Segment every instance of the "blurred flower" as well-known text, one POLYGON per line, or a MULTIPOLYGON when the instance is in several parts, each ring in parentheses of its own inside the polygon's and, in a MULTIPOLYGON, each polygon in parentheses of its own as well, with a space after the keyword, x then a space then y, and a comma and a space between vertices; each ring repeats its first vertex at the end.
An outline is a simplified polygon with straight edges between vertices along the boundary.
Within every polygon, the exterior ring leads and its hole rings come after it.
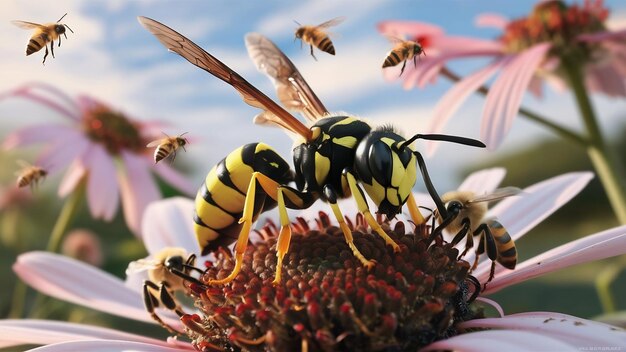
POLYGON ((103 256, 101 242, 98 236, 93 232, 87 229, 76 229, 71 231, 64 237, 61 249, 61 253, 69 257, 77 259, 97 267, 101 266, 103 262, 103 256))
MULTIPOLYGON (((479 17, 476 24, 502 30, 500 37, 494 40, 484 40, 458 36, 447 36, 440 28, 420 22, 388 21, 378 24, 379 31, 387 35, 406 36, 421 43, 427 54, 414 69, 410 64, 404 74, 405 88, 420 87, 433 82, 440 73, 449 74, 444 64, 454 59, 473 57, 489 57, 494 58, 488 65, 457 82, 442 98, 435 108, 429 132, 440 132, 465 99, 496 73, 500 71, 489 91, 484 109, 481 130, 481 138, 491 150, 497 148, 510 128, 520 106, 524 91, 528 89, 539 98, 542 94, 542 78, 560 88, 565 87, 563 66, 567 65, 584 67, 586 84, 589 89, 612 96, 626 96, 626 60, 626 30, 611 31, 606 28, 605 23, 609 13, 600 0, 585 0, 583 5, 569 4, 559 0, 549 0, 538 3, 528 16, 510 21, 498 15, 486 14, 479 17)), ((436 143, 429 143, 429 152, 433 153, 436 143)))
POLYGON ((32 201, 32 192, 25 188, 20 188, 14 185, 0 188, 0 210, 4 211, 8 209, 17 208, 23 207, 28 204, 32 201))
MULTIPOLYGON (((337 230, 323 215, 317 222, 320 229, 312 230, 303 218, 296 222, 289 253, 286 258, 282 285, 272 286, 276 260, 274 248, 276 230, 269 223, 261 232, 261 239, 249 245, 243 269, 235 281, 223 286, 206 287, 202 282, 190 283, 186 294, 195 300, 195 307, 183 306, 185 313, 180 320, 174 313, 156 309, 164 321, 189 337, 191 342, 168 341, 183 349, 242 348, 252 350, 293 350, 305 345, 310 350, 328 350, 351 347, 355 350, 369 348, 401 350, 425 345, 426 350, 463 350, 468 346, 481 351, 501 350, 505 347, 529 350, 545 349, 572 350, 599 346, 614 347, 626 344, 626 333, 615 327, 558 313, 538 312, 481 319, 472 297, 475 287, 466 280, 469 263, 457 259, 458 250, 440 241, 427 248, 420 227, 415 235, 403 235, 404 225, 396 224, 390 231, 404 248, 398 255, 385 248, 358 217, 350 216, 356 242, 364 254, 377 259, 378 264, 372 273, 367 273, 354 261, 337 230)), ((140 273, 124 281, 78 261, 46 252, 32 252, 20 256, 13 269, 21 279, 42 292, 59 298, 121 316, 151 322, 150 316, 142 306, 140 273)), ((157 351, 166 348, 165 342, 147 341, 142 337, 108 330, 104 333, 83 325, 37 321, 0 321, 0 337, 0 347, 22 344, 52 344, 50 350, 73 349, 94 350, 112 345, 114 339, 125 349, 140 343, 154 344, 157 351)), ((497 273, 484 295, 517 282, 565 267, 622 254, 626 251, 626 225, 583 238, 540 255, 540 262, 522 262, 517 270, 497 273)), ((512 237, 518 238, 580 191, 591 177, 589 173, 569 173, 526 188, 524 196, 506 199, 492 210, 507 227, 512 237)), ((168 247, 183 247, 189 252, 197 251, 197 246, 189 217, 194 205, 190 199, 174 198, 153 203, 146 211, 143 222, 144 242, 151 256, 168 247)), ((500 168, 473 174, 460 187, 478 193, 497 187, 504 173, 500 168)), ((208 277, 222 276, 233 267, 231 258, 224 251, 203 265, 208 277)), ((480 266, 475 272, 477 278, 485 278, 480 266)))
POLYGON ((86 180, 88 205, 93 217, 110 221, 116 213, 120 196, 127 225, 135 234, 139 234, 141 216, 147 204, 160 198, 160 192, 156 183, 150 172, 153 171, 171 185, 188 194, 194 194, 194 187, 180 174, 165 163, 154 165, 150 151, 145 147, 146 143, 157 138, 160 133, 159 124, 152 122, 143 122, 132 120, 124 114, 93 98, 83 95, 79 96, 74 100, 52 86, 37 83, 33 83, 11 91, 0 98, 19 97, 41 104, 58 113, 68 120, 69 124, 45 123, 21 129, 9 135, 1 146, 7 150, 43 142, 46 146, 37 163, 53 173, 70 166, 59 188, 59 196, 65 196, 72 192, 80 185, 82 180, 86 180))

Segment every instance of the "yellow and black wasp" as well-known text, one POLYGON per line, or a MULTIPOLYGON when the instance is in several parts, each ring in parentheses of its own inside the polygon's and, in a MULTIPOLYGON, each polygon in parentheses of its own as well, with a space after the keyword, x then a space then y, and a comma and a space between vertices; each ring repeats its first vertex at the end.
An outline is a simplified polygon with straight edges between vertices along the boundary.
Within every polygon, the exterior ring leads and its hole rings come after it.
POLYGON ((352 196, 368 224, 396 251, 400 247, 387 235, 371 214, 361 186, 378 207, 378 212, 392 219, 406 203, 412 219, 417 225, 424 222, 411 191, 416 181, 418 165, 427 188, 442 215, 446 210, 429 178, 424 161, 420 153, 411 149, 412 143, 418 138, 454 142, 484 148, 483 142, 462 137, 439 135, 415 135, 407 140, 389 127, 374 128, 356 117, 330 114, 289 59, 268 39, 259 34, 247 34, 246 44, 251 57, 259 69, 271 77, 276 87, 279 99, 288 109, 302 113, 311 123, 308 127, 216 58, 179 33, 152 19, 139 16, 139 22, 165 46, 197 66, 229 84, 239 92, 246 103, 264 111, 255 117, 255 123, 276 125, 298 136, 293 152, 295 170, 290 169, 288 163, 265 143, 249 144, 237 149, 217 164, 208 174, 196 197, 195 230, 203 254, 235 241, 235 267, 230 275, 208 284, 223 284, 233 280, 241 268, 251 226, 262 211, 278 206, 281 226, 277 247, 276 283, 281 281, 282 260, 288 249, 291 236, 290 224, 286 209, 305 209, 320 198, 329 204, 351 251, 365 267, 372 268, 376 263, 364 257, 353 242, 352 235, 337 204, 337 199, 352 196))

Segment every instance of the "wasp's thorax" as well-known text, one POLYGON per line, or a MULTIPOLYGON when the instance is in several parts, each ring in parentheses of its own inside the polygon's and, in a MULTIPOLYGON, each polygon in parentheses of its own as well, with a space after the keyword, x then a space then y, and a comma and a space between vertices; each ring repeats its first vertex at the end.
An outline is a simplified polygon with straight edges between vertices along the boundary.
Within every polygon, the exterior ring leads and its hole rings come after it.
POLYGON ((500 38, 508 51, 513 53, 520 52, 540 43, 548 42, 552 43, 551 55, 560 58, 576 56, 589 61, 595 48, 591 45, 587 44, 576 39, 583 34, 592 34, 606 30, 605 21, 608 16, 608 10, 603 6, 602 1, 584 1, 584 5, 572 4, 567 4, 561 0, 541 1, 527 17, 517 19, 512 21, 506 26, 504 34, 500 38))
POLYGON ((323 197, 322 187, 328 184, 332 186, 339 197, 346 197, 350 195, 348 187, 344 182, 342 185, 342 172, 347 168, 353 168, 355 150, 359 142, 371 131, 371 127, 366 123, 353 117, 345 116, 334 116, 318 120, 311 128, 314 140, 296 146, 293 151, 296 180, 299 189, 315 193, 323 197))
POLYGON ((416 181, 417 165, 417 160, 409 146, 400 148, 405 139, 389 127, 382 127, 370 133, 359 144, 356 151, 354 167, 359 178, 362 182, 367 193, 376 204, 378 208, 378 213, 383 214, 390 218, 401 212, 402 207, 406 201, 416 181))
POLYGON ((123 114, 112 110, 108 107, 99 103, 93 103, 83 114, 82 126, 88 136, 94 141, 103 144, 109 153, 113 154, 117 154, 122 150, 128 150, 140 152, 144 152, 146 141, 142 138, 138 126, 123 114))

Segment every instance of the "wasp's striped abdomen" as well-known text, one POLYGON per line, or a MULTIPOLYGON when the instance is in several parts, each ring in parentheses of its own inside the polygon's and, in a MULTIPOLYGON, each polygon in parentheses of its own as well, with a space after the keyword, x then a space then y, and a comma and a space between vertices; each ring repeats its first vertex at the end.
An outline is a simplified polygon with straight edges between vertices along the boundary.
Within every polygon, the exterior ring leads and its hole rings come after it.
MULTIPOLYGON (((237 240, 241 226, 238 222, 242 215, 245 202, 247 189, 254 172, 259 172, 282 184, 289 183, 293 178, 288 163, 284 160, 270 147, 263 143, 251 143, 238 148, 212 168, 198 192, 195 201, 194 230, 203 255, 215 250, 219 246, 225 246, 237 240)), ((261 213, 276 206, 276 202, 264 192, 261 187, 257 187, 256 191, 254 211, 254 220, 261 213)))
POLYGON ((507 231, 500 222, 494 219, 490 219, 487 223, 496 242, 498 253, 497 262, 509 269, 514 269, 517 261, 517 251, 514 242, 507 231))

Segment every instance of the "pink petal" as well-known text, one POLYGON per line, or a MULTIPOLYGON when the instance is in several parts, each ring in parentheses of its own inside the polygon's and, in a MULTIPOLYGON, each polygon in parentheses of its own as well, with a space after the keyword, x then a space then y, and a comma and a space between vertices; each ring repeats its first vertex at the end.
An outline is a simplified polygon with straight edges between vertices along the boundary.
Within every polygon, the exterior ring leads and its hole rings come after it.
POLYGON ((542 98, 543 96, 543 79, 537 75, 535 73, 531 79, 530 84, 529 82, 528 90, 537 98, 542 98))
MULTIPOLYGON (((558 176, 533 185, 524 189, 522 194, 502 200, 488 213, 487 217, 496 217, 505 227, 513 240, 517 240, 558 209, 564 205, 582 190, 593 177, 592 172, 575 172, 558 176)), ((473 275, 480 280, 487 277, 491 263, 484 255, 473 275)), ((465 258, 470 262, 474 261, 474 252, 472 250, 465 258)), ((498 270, 503 270, 497 266, 498 270)))
POLYGON ((193 201, 189 199, 180 197, 176 197, 152 202, 145 210, 142 222, 143 241, 149 254, 153 255, 167 247, 181 247, 186 249, 190 253, 198 252, 198 246, 193 229, 193 211, 195 206, 193 201))
POLYGON ((493 281, 489 284, 483 294, 491 294, 511 285, 564 268, 578 264, 611 257, 626 253, 626 225, 591 235, 558 247, 535 257, 527 260, 518 265, 514 271, 508 271, 496 276, 493 281))
MULTIPOLYGON (((19 256, 13 267, 14 272, 26 283, 41 292, 56 298, 102 311, 111 314, 146 322, 155 323, 145 309, 140 295, 124 285, 123 281, 114 276, 82 262, 63 256, 47 252, 29 252, 19 256)), ((165 312, 159 315, 169 324, 180 328, 181 324, 176 315, 170 312, 165 312)))
POLYGON ((144 157, 122 150, 121 155, 124 162, 125 172, 118 172, 118 179, 121 191, 122 201, 124 213, 127 225, 136 235, 140 235, 140 225, 144 210, 149 203, 160 198, 160 192, 155 182, 149 172, 150 167, 144 157))
POLYGON ((512 58, 503 70, 492 86, 483 110, 483 118, 481 126, 481 139, 486 143, 489 150, 493 150, 498 147, 504 137, 508 132, 517 113, 522 99, 523 94, 527 87, 536 70, 544 59, 546 53, 551 47, 549 43, 535 45, 535 46, 512 58))
POLYGON ((36 352, 64 352, 71 351, 94 352, 112 352, 117 351, 140 352, 173 352, 180 351, 180 348, 172 347, 168 347, 145 343, 124 341, 92 340, 87 341, 77 341, 60 343, 41 347, 29 350, 27 351, 36 352))
POLYGON ((590 90, 606 94, 611 97, 615 97, 626 96, 626 82, 624 81, 624 77, 614 65, 610 64, 605 64, 601 66, 597 65, 588 66, 586 77, 586 83, 590 90))
POLYGON ((83 134, 77 131, 73 131, 72 133, 68 133, 61 139, 56 140, 46 147, 42 154, 38 158, 38 163, 48 169, 50 173, 55 173, 64 168, 79 157, 84 157, 82 156, 93 143, 86 138, 83 134))
POLYGON ((84 161, 89 172, 89 176, 87 186, 87 199, 91 213, 94 218, 100 218, 107 221, 111 221, 117 210, 119 198, 119 194, 118 185, 116 181, 116 169, 113 159, 101 145, 93 145, 89 153, 85 154, 84 161))
POLYGON ((153 166, 152 169, 164 180, 169 184, 173 186, 182 192, 186 195, 191 196, 195 195, 199 185, 194 185, 182 174, 165 163, 162 162, 158 164, 153 166))
POLYGON ((83 163, 81 159, 75 159, 69 167, 59 186, 58 194, 60 197, 64 197, 75 190, 79 183, 87 174, 87 170, 83 163))
POLYGON ((495 168, 485 169, 473 173, 468 176, 458 188, 458 190, 465 191, 471 191, 478 195, 490 193, 496 189, 506 175, 506 169, 497 167, 495 168))
MULTIPOLYGON (((448 120, 454 115, 463 102, 492 76, 507 60, 497 60, 486 67, 464 78, 453 86, 439 101, 435 107, 432 116, 431 122, 428 128, 429 133, 441 133, 448 120)), ((427 155, 431 157, 440 143, 429 141, 427 143, 427 155)))
POLYGON ((460 36, 444 36, 437 38, 437 48, 443 53, 465 53, 463 52, 474 53, 470 56, 491 56, 504 54, 503 44, 499 41, 493 40, 488 40, 470 37, 460 36))
POLYGON ((522 331, 502 331, 492 330, 467 333, 459 335, 433 343, 421 349, 420 352, 430 351, 449 350, 468 352, 498 352, 505 351, 509 352, 548 351, 580 351, 579 349, 566 343, 553 338, 534 333, 522 331))
POLYGON ((58 140, 63 140, 67 136, 75 135, 78 131, 74 128, 57 124, 42 124, 34 126, 28 127, 16 131, 8 135, 2 144, 2 149, 12 149, 37 143, 52 142, 58 140))
POLYGON ((476 300, 477 301, 485 303, 489 305, 490 305, 496 309, 500 316, 501 317, 505 316, 504 315, 504 312, 501 306, 496 302, 490 299, 483 297, 477 297, 476 300))
POLYGON ((581 349, 592 347, 598 348, 607 347, 626 346, 626 332, 611 326, 590 320, 582 319, 577 317, 547 312, 538 312, 527 314, 516 314, 499 318, 477 319, 458 324, 461 329, 496 329, 519 330, 536 333, 545 336, 554 338, 568 343, 581 349))
POLYGON ((31 83, 23 86, 8 93, 6 93, 0 96, 0 100, 10 96, 21 97, 34 101, 54 110, 62 115, 75 121, 80 120, 80 116, 77 104, 68 96, 59 90, 49 85, 42 83, 31 83), (60 100, 64 102, 65 106, 58 103, 60 100))
POLYGON ((21 319, 17 320, 0 320, 0 348, 28 344, 45 345, 69 341, 92 340, 96 339, 129 341, 147 343, 154 345, 167 347, 169 346, 166 342, 152 338, 128 333, 111 329, 93 326, 58 321, 26 319, 21 319))
POLYGON ((501 15, 492 13, 487 13, 476 16, 475 24, 480 27, 493 27, 499 29, 504 29, 509 24, 509 20, 505 17, 501 15))
POLYGON ((392 21, 384 21, 377 24, 377 28, 380 33, 397 37, 402 39, 406 36, 413 37, 423 37, 443 35, 444 31, 439 27, 428 23, 413 21, 399 21, 396 20, 392 21))
POLYGON ((626 29, 623 29, 615 31, 608 31, 590 34, 584 34, 577 37, 578 40, 587 42, 592 43, 612 40, 616 41, 626 39, 626 29))

